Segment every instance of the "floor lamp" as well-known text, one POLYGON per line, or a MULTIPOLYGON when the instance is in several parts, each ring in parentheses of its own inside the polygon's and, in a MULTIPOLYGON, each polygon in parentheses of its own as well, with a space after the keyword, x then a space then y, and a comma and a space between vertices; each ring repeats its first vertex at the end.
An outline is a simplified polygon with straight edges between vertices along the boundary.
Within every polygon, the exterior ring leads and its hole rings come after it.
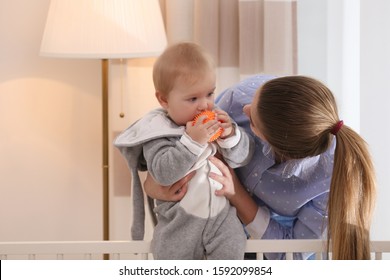
POLYGON ((108 108, 109 68, 109 59, 115 59, 149 57, 157 56, 163 51, 167 44, 164 27, 158 0, 51 0, 39 55, 52 57, 98 59, 102 60, 102 123, 103 145, 102 149, 103 157, 103 240, 109 240, 109 116, 108 108))

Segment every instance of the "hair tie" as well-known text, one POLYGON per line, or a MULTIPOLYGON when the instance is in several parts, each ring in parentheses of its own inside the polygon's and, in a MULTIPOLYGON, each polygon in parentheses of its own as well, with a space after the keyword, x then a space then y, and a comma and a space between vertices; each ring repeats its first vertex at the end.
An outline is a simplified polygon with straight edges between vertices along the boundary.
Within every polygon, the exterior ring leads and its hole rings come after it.
POLYGON ((343 120, 338 121, 337 123, 330 132, 331 134, 336 135, 343 125, 343 123, 344 125, 343 120))

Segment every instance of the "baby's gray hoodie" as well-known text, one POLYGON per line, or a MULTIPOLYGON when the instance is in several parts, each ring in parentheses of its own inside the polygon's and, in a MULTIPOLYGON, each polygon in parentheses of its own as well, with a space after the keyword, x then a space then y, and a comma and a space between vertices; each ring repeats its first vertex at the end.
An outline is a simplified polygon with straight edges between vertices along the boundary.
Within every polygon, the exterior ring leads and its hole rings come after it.
MULTIPOLYGON (((176 125, 168 116, 163 108, 153 110, 130 126, 117 137, 114 144, 120 151, 126 160, 132 174, 133 196, 133 222, 131 231, 133 240, 142 240, 144 236, 145 211, 143 190, 138 171, 148 171, 159 184, 169 186, 176 182, 193 170, 205 169, 207 164, 207 170, 218 173, 218 169, 209 162, 208 157, 213 155, 218 151, 230 167, 235 168, 245 165, 249 162, 253 153, 254 145, 253 139, 234 123, 236 132, 234 136, 221 140, 217 140, 217 144, 213 143, 201 145, 191 139, 185 132, 185 127, 176 125)), ((186 207, 190 207, 192 215, 203 216, 205 209, 197 209, 199 204, 196 200, 205 199, 197 193, 190 198, 191 191, 188 191, 181 203, 186 207)), ((214 209, 206 210, 217 213, 225 204, 220 202, 215 204, 214 209)), ((214 189, 220 188, 220 184, 212 180, 207 183, 214 189)), ((218 198, 214 202, 227 200, 224 198, 218 198)), ((196 184, 202 184, 199 180, 196 184)))

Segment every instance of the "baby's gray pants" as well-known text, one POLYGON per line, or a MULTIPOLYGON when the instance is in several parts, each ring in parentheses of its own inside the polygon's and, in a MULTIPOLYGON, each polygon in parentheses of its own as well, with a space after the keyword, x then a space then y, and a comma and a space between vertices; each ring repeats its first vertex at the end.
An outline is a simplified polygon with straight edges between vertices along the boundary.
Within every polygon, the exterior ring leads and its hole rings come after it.
POLYGON ((158 222, 153 234, 152 247, 153 255, 154 259, 182 260, 191 259, 204 259, 227 260, 243 259, 246 245, 246 237, 243 227, 236 214, 236 209, 228 203, 220 213, 216 216, 206 219, 195 216, 188 213, 181 207, 179 203, 169 202, 164 202, 156 207, 155 211, 158 216, 158 222))

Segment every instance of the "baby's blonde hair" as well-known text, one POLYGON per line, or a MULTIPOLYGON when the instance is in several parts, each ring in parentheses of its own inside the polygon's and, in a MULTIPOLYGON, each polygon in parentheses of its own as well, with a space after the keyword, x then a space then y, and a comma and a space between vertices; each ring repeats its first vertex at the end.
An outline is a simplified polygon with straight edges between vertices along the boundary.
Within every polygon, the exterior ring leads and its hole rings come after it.
POLYGON ((190 42, 181 42, 169 46, 159 57, 155 63, 153 69, 153 79, 155 90, 160 92, 161 94, 166 95, 172 90, 178 78, 182 78, 190 84, 194 83, 206 73, 215 70, 215 64, 210 54, 205 51, 202 47, 197 44, 190 42))

